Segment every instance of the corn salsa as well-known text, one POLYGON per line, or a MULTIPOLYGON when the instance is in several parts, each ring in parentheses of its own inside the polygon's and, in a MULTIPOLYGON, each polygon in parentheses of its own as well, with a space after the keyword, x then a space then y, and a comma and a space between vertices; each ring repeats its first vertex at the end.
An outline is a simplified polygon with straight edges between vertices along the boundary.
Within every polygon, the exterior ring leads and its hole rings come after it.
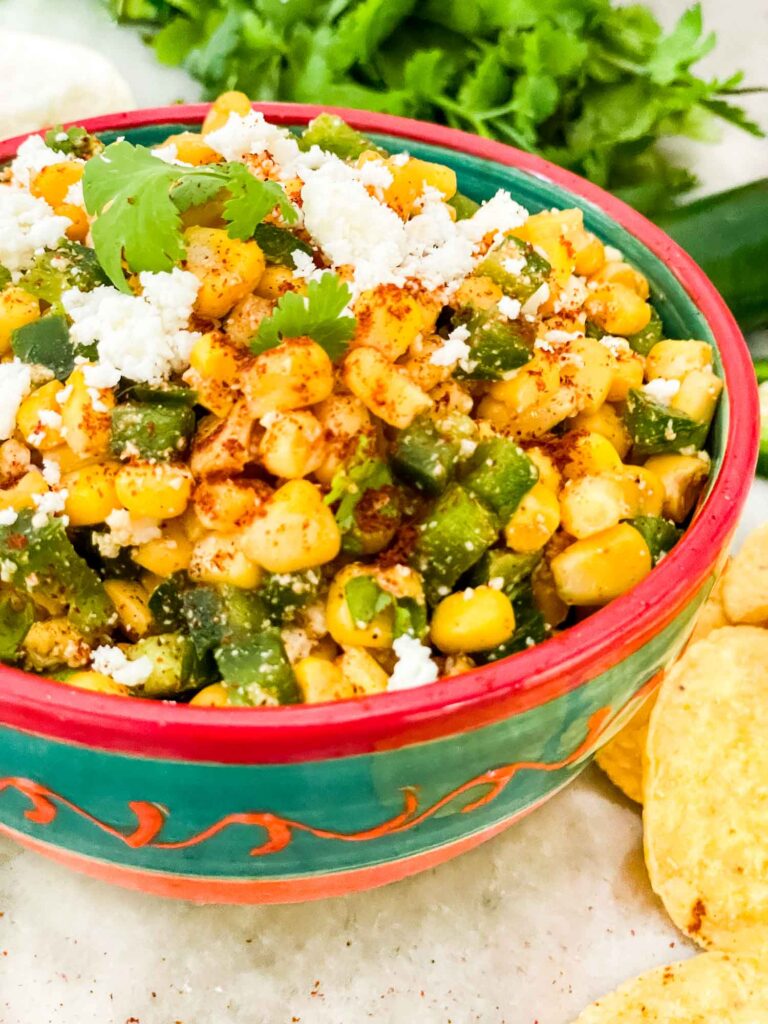
POLYGON ((707 341, 666 338, 644 276, 586 228, 578 208, 529 213, 504 190, 480 205, 460 193, 451 168, 382 149, 333 115, 322 114, 299 134, 271 124, 238 92, 215 101, 199 132, 177 132, 152 151, 121 139, 106 146, 82 129, 55 129, 23 143, 0 185, 0 659, 68 685, 105 693, 227 707, 324 702, 430 684, 539 644, 638 584, 677 542, 706 483, 711 463, 704 446, 722 387, 707 341))

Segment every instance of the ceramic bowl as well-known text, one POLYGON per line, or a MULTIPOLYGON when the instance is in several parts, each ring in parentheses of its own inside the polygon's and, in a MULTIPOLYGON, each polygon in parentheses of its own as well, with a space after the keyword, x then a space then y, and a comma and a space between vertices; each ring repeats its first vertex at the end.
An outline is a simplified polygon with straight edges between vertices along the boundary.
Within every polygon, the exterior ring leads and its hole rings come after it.
MULTIPOLYGON (((536 157, 455 130, 361 111, 338 111, 354 125, 385 145, 453 166, 462 191, 481 201, 503 186, 530 209, 579 206, 589 229, 617 248, 646 275, 670 337, 706 339, 715 346, 717 368, 727 385, 711 435, 713 469, 709 489, 682 541, 640 585, 588 619, 529 651, 431 686, 334 704, 258 710, 198 708, 85 693, 7 667, 0 668, 0 830, 39 853, 98 878, 165 896, 220 902, 291 902, 335 895, 388 883, 442 862, 499 833, 568 784, 653 688, 662 668, 682 649, 720 568, 752 478, 757 446, 756 388, 746 346, 727 308, 701 270, 658 228, 601 189, 536 157)), ((189 105, 93 119, 87 126, 109 142, 119 135, 150 146, 176 130, 200 124, 207 107, 189 105)), ((263 104, 265 116, 284 125, 301 125, 319 112, 319 107, 263 104)), ((0 159, 12 157, 21 139, 0 144, 0 159)))

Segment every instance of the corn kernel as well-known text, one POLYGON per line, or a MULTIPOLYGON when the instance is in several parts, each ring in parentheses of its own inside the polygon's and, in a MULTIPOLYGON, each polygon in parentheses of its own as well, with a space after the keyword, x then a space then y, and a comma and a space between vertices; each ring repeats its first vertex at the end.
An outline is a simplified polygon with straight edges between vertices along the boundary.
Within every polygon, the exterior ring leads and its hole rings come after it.
POLYGON ((321 492, 310 482, 303 480, 292 480, 280 487, 265 505, 261 514, 243 533, 243 549, 249 558, 271 572, 291 572, 322 565, 336 557, 341 547, 341 536, 334 516, 323 500, 321 492))
POLYGON ((624 465, 616 474, 632 482, 637 486, 639 503, 634 515, 647 516, 661 516, 665 501, 665 485, 656 473, 655 474, 647 464, 643 466, 624 465))
POLYGON ((61 408, 62 434, 71 450, 80 456, 99 455, 108 452, 111 435, 111 410, 115 403, 115 397, 111 389, 87 387, 82 368, 78 366, 68 378, 65 390, 67 397, 61 408))
POLYGON ((613 447, 621 460, 626 457, 632 445, 632 441, 623 419, 612 405, 606 403, 595 412, 590 414, 580 413, 570 421, 570 427, 575 430, 583 430, 593 434, 602 435, 613 447))
POLYGON ((10 351, 12 333, 17 329, 40 318, 40 305, 39 300, 18 286, 8 286, 0 292, 0 356, 4 355, 10 351))
POLYGON ((487 310, 495 306, 503 297, 503 291, 492 279, 484 275, 467 276, 452 295, 452 304, 459 308, 466 306, 479 310, 487 310))
POLYGON ((296 479, 309 475, 321 465, 325 456, 323 431, 317 418, 308 410, 296 410, 277 414, 268 423, 259 444, 259 458, 269 473, 284 479, 296 479))
POLYGON ((41 472, 33 467, 9 487, 0 489, 0 509, 12 509, 16 511, 35 507, 34 497, 46 493, 49 488, 41 472))
POLYGON ((697 456, 677 454, 655 455, 647 460, 644 468, 661 481, 664 491, 663 514, 677 523, 682 523, 687 519, 704 487, 709 474, 709 464, 697 456))
POLYGON ((644 300, 648 299, 650 291, 647 279, 639 271, 622 261, 608 261, 599 271, 590 277, 590 282, 601 286, 609 284, 619 284, 629 289, 644 300))
POLYGON ((537 353, 527 364, 522 367, 508 380, 492 383, 478 408, 478 417, 490 420, 493 425, 518 437, 537 437, 549 431, 555 426, 576 412, 576 396, 573 388, 562 386, 560 370, 556 361, 548 359, 541 353, 537 353))
POLYGON ((66 160, 43 167, 31 180, 29 189, 32 195, 45 200, 50 206, 55 208, 64 203, 70 187, 82 179, 84 171, 83 165, 74 161, 66 160))
POLYGON ((239 91, 231 90, 220 94, 211 106, 203 122, 201 130, 202 137, 224 126, 227 122, 232 112, 243 117, 251 111, 251 102, 247 95, 239 91))
POLYGON ((616 352, 613 378, 606 398, 607 402, 621 402, 625 401, 631 389, 641 387, 644 379, 645 367, 643 357, 630 350, 620 350, 616 352))
POLYGON ((563 529, 574 537, 581 539, 608 529, 621 521, 639 514, 640 499, 637 486, 632 480, 609 471, 605 474, 584 476, 568 481, 560 495, 561 518, 563 529))
POLYGON ((310 704, 340 700, 354 696, 355 690, 351 682, 345 678, 339 665, 325 659, 311 655, 298 661, 294 666, 294 673, 304 702, 310 704))
POLYGON ((75 527, 93 525, 104 522, 111 512, 121 507, 116 491, 115 477, 120 464, 112 462, 87 465, 70 473, 62 478, 62 486, 67 492, 64 511, 69 516, 70 524, 75 527))
POLYGON ((561 473, 551 456, 542 448, 538 446, 533 446, 525 448, 525 453, 534 464, 538 472, 538 481, 555 494, 559 493, 562 483, 561 473))
POLYGON ((607 470, 620 469, 622 465, 620 456, 612 444, 603 434, 596 432, 590 432, 583 434, 577 434, 567 449, 569 458, 566 464, 562 468, 563 476, 567 479, 574 479, 580 476, 597 474, 607 470))
POLYGON ((190 501, 193 479, 192 474, 186 466, 168 463, 136 463, 122 465, 115 476, 115 489, 120 502, 132 515, 163 519, 170 519, 182 514, 190 501))
POLYGON ((346 647, 336 663, 340 669, 345 683, 352 691, 352 695, 358 696, 384 692, 387 688, 389 680, 388 675, 371 654, 361 647, 346 647))
POLYGON ((253 291, 265 269, 265 259, 262 251, 255 241, 245 241, 230 237, 225 229, 193 226, 186 229, 184 233, 186 245, 186 269, 196 275, 201 282, 195 302, 195 308, 201 316, 214 319, 224 316, 236 303, 253 291))
POLYGON ((427 295, 416 295, 394 284, 386 284, 361 294, 354 304, 354 311, 357 322, 356 334, 352 342, 353 347, 366 346, 376 349, 392 362, 405 353, 414 340, 422 333, 427 333, 434 329, 440 306, 427 295))
POLYGON ((205 535, 201 526, 199 535, 192 538, 188 537, 181 520, 174 520, 164 526, 160 537, 137 546, 132 553, 132 560, 156 577, 164 578, 188 568, 192 557, 193 543, 205 535))
POLYGON ((289 339, 277 347, 263 352, 255 358, 243 376, 242 387, 249 412, 253 418, 259 419, 268 413, 285 412, 319 403, 330 396, 334 386, 333 365, 323 348, 309 339, 289 339))
POLYGON ((427 186, 437 189, 446 200, 455 194, 457 186, 456 174, 452 169, 443 165, 432 163, 411 157, 406 163, 394 165, 390 162, 388 166, 393 178, 392 182, 384 191, 384 202, 397 212, 405 220, 413 213, 427 186))
POLYGON ((591 292, 584 303, 589 318, 609 334, 625 337, 640 331, 650 322, 651 308, 640 296, 624 285, 618 283, 605 285, 591 292))
POLYGON ((197 166, 205 165, 222 161, 222 156, 206 144, 202 135, 195 132, 186 131, 169 136, 161 144, 159 148, 174 147, 176 154, 176 158, 186 164, 197 166))
POLYGON ((552 559, 551 567, 558 593, 562 600, 568 604, 588 607, 604 605, 637 584, 651 571, 652 561, 648 546, 641 534, 627 523, 621 523, 609 529, 573 543, 552 559))
POLYGON ((242 540, 239 534, 221 534, 211 533, 195 543, 188 569, 190 578, 200 582, 216 584, 226 584, 244 589, 252 589, 258 585, 263 574, 259 566, 249 559, 242 549, 242 540))
POLYGON ((47 451, 62 444, 63 439, 61 431, 62 423, 61 407, 56 399, 63 389, 61 382, 54 380, 37 388, 24 398, 19 407, 16 420, 18 429, 29 445, 42 451, 47 451))
POLYGON ((359 398, 373 414, 378 416, 391 426, 401 429, 405 428, 420 414, 432 406, 432 401, 409 377, 403 369, 392 365, 377 349, 366 347, 360 347, 350 351, 344 360, 343 379, 349 390, 359 398))
POLYGON ((290 268, 279 265, 267 265, 259 281, 255 287, 255 294, 260 297, 273 300, 277 300, 288 291, 297 291, 304 290, 299 288, 290 268))
POLYGON ((359 575, 375 577, 375 568, 353 563, 339 571, 332 582, 328 594, 326 609, 326 620, 328 631, 334 640, 341 646, 354 646, 374 648, 388 648, 392 646, 393 636, 393 614, 391 604, 376 614, 369 623, 358 623, 354 620, 346 599, 346 585, 359 575))
POLYGON ((90 221, 85 209, 81 206, 70 203, 63 203, 55 207, 54 213, 59 216, 65 217, 70 220, 70 224, 65 230, 65 234, 67 238, 73 241, 84 243, 90 231, 90 221))
POLYGON ((723 388, 723 381, 708 370, 691 370, 682 378, 679 389, 672 399, 670 404, 672 408, 683 412, 699 423, 710 423, 714 414, 720 394, 723 388))
POLYGON ((148 606, 146 592, 140 583, 128 580, 113 579, 104 581, 104 587, 115 608, 120 624, 131 639, 136 639, 148 633, 153 623, 153 618, 148 606))
POLYGON ((681 380, 692 370, 710 370, 713 362, 713 354, 711 346, 704 341, 688 340, 663 340, 656 343, 649 352, 646 361, 646 376, 648 380, 660 377, 681 380))
POLYGON ((539 481, 531 490, 524 496, 504 530, 505 543, 513 550, 522 553, 535 551, 543 547, 556 530, 560 522, 560 508, 557 496, 539 481))
POLYGON ((260 481, 245 479, 218 478, 212 477, 201 481, 195 489, 193 500, 195 516, 206 529, 224 532, 232 532, 250 523, 271 493, 270 487, 260 481))
POLYGON ((231 704, 226 686, 222 683, 215 683, 205 687, 196 694, 189 702, 190 706, 207 707, 230 707, 231 704))
POLYGON ((66 685, 85 690, 104 694, 124 696, 130 696, 130 688, 118 683, 104 674, 94 671, 81 671, 72 673, 62 682, 66 685))
POLYGON ((450 595, 442 600, 435 609, 431 623, 431 640, 444 653, 469 653, 493 648, 509 639, 515 631, 515 617, 511 602, 503 592, 492 587, 483 585, 450 595))
POLYGON ((566 368, 565 373, 575 394, 578 411, 589 413, 597 411, 607 399, 616 374, 617 362, 615 357, 608 348, 595 339, 587 337, 575 339, 567 343, 566 368))

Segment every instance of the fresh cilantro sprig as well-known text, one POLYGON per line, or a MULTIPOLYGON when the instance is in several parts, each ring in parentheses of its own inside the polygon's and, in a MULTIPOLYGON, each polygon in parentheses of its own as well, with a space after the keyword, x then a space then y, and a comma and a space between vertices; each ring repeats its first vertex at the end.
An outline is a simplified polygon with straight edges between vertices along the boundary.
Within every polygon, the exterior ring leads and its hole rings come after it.
POLYGON ((273 313, 261 323, 257 334, 251 342, 252 351, 259 353, 275 347, 286 338, 310 337, 325 350, 332 360, 340 358, 346 350, 349 340, 353 337, 356 327, 356 317, 342 314, 352 297, 349 287, 331 272, 324 272, 319 280, 309 282, 306 296, 293 292, 286 292, 279 300, 273 313))
POLYGON ((249 239, 265 216, 278 206, 285 222, 293 223, 298 215, 278 183, 256 179, 243 164, 228 163, 188 168, 166 163, 144 147, 118 140, 86 163, 83 188, 87 211, 93 216, 92 237, 98 258, 109 279, 122 291, 130 291, 123 268, 123 259, 131 271, 168 271, 186 255, 181 214, 192 207, 203 204, 224 191, 230 195, 222 207, 230 237, 249 239))
POLYGON ((382 588, 374 578, 368 575, 357 575, 345 584, 344 595, 352 620, 358 628, 366 628, 378 614, 391 606, 393 607, 393 633, 395 638, 405 634, 421 639, 426 633, 426 605, 412 598, 403 597, 397 598, 382 588))
POLYGON ((392 476, 386 461, 370 453, 373 442, 371 438, 365 435, 359 438, 356 450, 350 459, 333 477, 328 494, 323 498, 326 505, 338 504, 335 517, 340 530, 345 534, 355 526, 355 509, 367 490, 380 488, 392 484, 392 476))

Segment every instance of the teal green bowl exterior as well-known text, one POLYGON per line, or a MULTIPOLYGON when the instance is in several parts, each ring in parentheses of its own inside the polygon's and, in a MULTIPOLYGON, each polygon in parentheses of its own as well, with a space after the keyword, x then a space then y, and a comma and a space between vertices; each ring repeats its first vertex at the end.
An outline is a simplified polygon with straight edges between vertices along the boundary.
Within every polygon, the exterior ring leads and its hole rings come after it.
MULTIPOLYGON (((756 453, 755 400, 745 348, 734 323, 702 273, 667 240, 670 259, 656 253, 615 219, 634 221, 658 242, 659 232, 614 200, 566 173, 505 147, 401 119, 347 112, 351 120, 386 146, 454 167, 461 191, 480 201, 504 187, 531 210, 580 205, 588 228, 619 250, 646 275, 669 335, 709 340, 727 387, 710 439, 713 464, 710 492, 689 535, 639 589, 540 648, 432 687, 335 705, 256 711, 195 709, 86 694, 9 669, 0 669, 0 830, 50 857, 106 880, 169 896, 217 902, 286 902, 323 897, 386 883, 438 863, 486 839, 530 811, 573 779, 651 691, 664 667, 678 654, 717 575, 749 483, 756 453), (460 150, 492 147, 494 160, 460 150)), ((107 141, 119 134, 148 146, 202 118, 203 108, 178 108, 93 122, 107 141)), ((265 105, 265 114, 285 123, 302 123, 314 110, 265 105)), ((13 154, 19 139, 0 146, 0 157, 13 154)))

